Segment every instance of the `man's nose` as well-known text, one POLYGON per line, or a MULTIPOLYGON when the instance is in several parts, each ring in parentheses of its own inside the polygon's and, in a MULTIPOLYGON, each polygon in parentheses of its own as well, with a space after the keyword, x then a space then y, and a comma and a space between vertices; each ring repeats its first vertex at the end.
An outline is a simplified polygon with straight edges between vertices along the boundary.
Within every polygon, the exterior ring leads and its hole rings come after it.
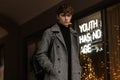
POLYGON ((68 16, 65 16, 65 19, 68 19, 68 16))

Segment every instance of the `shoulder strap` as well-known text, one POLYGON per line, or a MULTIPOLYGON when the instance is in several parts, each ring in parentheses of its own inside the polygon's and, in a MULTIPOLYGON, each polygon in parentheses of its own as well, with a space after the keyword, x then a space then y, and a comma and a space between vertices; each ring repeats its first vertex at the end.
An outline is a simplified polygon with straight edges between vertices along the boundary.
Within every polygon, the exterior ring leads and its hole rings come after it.
POLYGON ((52 34, 49 47, 48 52, 48 56, 51 61, 51 62, 55 62, 51 59, 51 54, 50 53, 53 46, 54 41, 56 38, 56 33, 57 33, 59 32, 54 32, 53 30, 52 34))
POLYGON ((56 32, 53 31, 52 34, 49 47, 48 52, 50 52, 54 41, 56 36, 56 32))

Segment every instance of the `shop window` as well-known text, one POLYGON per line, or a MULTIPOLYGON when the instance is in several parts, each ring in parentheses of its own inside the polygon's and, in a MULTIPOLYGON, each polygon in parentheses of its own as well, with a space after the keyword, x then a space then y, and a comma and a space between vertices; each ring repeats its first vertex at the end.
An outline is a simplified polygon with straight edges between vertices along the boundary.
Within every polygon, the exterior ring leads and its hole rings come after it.
POLYGON ((4 53, 4 49, 3 46, 0 45, 0 80, 4 80, 4 55, 3 57, 4 53))
POLYGON ((35 33, 36 34, 31 35, 26 38, 25 39, 25 47, 26 51, 25 49, 26 57, 27 60, 26 61, 27 65, 26 63, 26 70, 27 68, 26 72, 26 76, 27 80, 36 80, 36 78, 32 67, 31 60, 32 56, 36 51, 38 47, 39 43, 40 45, 40 40, 42 35, 42 31, 39 31, 35 33))
POLYGON ((110 79, 113 80, 120 80, 120 3, 118 4, 117 4, 108 8, 107 9, 107 20, 108 28, 107 26, 108 30, 108 38, 109 52, 108 50, 109 57, 109 61, 110 69, 109 67, 110 71, 110 79))
POLYGON ((105 55, 106 55, 104 47, 105 46, 104 43, 104 31, 102 23, 102 16, 101 11, 97 11, 99 12, 96 12, 87 16, 86 16, 82 18, 78 18, 80 19, 76 20, 77 26, 76 30, 77 28, 79 35, 80 55, 80 62, 83 70, 82 71, 81 80, 105 80, 106 76, 106 62, 105 62, 106 60, 105 55))
POLYGON ((4 40, 3 40, 8 34, 7 30, 5 30, 1 25, 0 28, 0 80, 4 80, 4 45, 3 47, 4 40))

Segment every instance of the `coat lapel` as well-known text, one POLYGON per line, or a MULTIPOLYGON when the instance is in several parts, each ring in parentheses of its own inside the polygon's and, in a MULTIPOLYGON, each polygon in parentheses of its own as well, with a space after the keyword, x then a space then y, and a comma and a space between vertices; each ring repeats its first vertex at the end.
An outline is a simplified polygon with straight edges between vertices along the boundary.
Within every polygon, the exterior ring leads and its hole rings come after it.
POLYGON ((77 37, 77 32, 71 28, 70 27, 70 31, 72 35, 77 37))
MULTIPOLYGON (((61 42, 61 44, 62 42, 65 47, 67 50, 66 46, 63 36, 58 25, 56 24, 52 26, 51 29, 53 33, 55 31, 56 33, 57 31, 56 36, 61 42)), ((75 31, 71 28, 70 29, 70 33, 72 42, 73 41, 75 40, 72 40, 74 36, 75 37, 77 38, 77 32, 75 31)))
POLYGON ((57 30, 58 33, 56 35, 57 38, 62 42, 66 49, 66 47, 65 42, 62 34, 58 25, 57 24, 53 25, 51 29, 53 33, 55 31, 56 32, 57 30))

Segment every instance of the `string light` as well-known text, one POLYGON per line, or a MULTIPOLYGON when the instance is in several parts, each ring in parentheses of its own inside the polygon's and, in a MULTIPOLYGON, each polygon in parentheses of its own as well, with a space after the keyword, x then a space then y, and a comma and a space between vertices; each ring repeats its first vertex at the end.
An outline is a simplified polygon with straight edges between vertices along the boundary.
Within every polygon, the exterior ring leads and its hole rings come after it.
MULTIPOLYGON (((102 76, 98 78, 96 75, 93 65, 93 62, 91 58, 86 54, 82 54, 81 57, 83 63, 81 64, 83 69, 82 75, 81 76, 82 80, 104 80, 104 74, 102 74, 102 76)), ((103 64, 105 63, 101 62, 102 65, 100 66, 102 67, 105 65, 103 64)))

